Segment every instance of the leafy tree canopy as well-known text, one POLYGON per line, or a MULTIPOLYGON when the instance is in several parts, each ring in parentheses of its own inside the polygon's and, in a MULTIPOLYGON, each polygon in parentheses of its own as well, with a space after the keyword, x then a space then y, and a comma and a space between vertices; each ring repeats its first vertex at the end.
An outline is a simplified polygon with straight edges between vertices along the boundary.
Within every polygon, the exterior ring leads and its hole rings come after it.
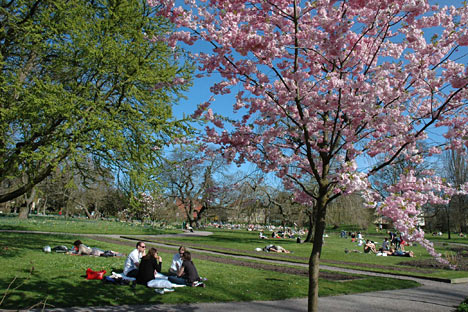
POLYGON ((120 170, 126 177, 137 172, 139 177, 150 177, 159 163, 160 147, 177 137, 184 136, 189 130, 184 121, 173 119, 171 107, 189 85, 192 69, 189 63, 178 58, 183 55, 180 50, 171 48, 157 38, 171 31, 172 25, 164 18, 156 15, 158 7, 150 7, 143 1, 120 0, 72 1, 62 0, 10 1, 0 0, 0 180, 4 188, 0 195, 0 202, 5 202, 26 192, 49 175, 52 169, 65 158, 78 162, 86 155, 102 166, 120 170))

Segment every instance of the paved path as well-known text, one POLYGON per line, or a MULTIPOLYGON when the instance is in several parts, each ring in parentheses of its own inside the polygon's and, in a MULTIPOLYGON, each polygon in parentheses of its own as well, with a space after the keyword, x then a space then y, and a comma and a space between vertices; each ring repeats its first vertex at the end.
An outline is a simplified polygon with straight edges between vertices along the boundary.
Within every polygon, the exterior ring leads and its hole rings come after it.
MULTIPOLYGON (((442 312, 453 311, 468 294, 468 288, 466 284, 451 284, 436 282, 432 282, 420 287, 409 289, 373 292, 366 293, 319 298, 319 311, 330 312, 344 312, 391 311, 432 312, 442 312)), ((173 305, 168 304, 156 305, 104 307, 58 309, 47 310, 58 312, 80 312, 84 311, 111 312, 133 311, 137 312, 148 311, 187 312, 217 312, 221 311, 264 312, 298 312, 307 311, 307 299, 293 299, 277 301, 259 301, 247 302, 213 303, 183 304, 173 305)))
MULTIPOLYGON (((415 280, 423 286, 408 289, 381 291, 319 298, 319 311, 331 312, 380 311, 442 312, 455 311, 456 307, 468 296, 468 283, 453 284, 404 276, 392 275, 394 278, 415 280)), ((276 301, 264 301, 217 303, 180 304, 174 305, 166 304, 154 305, 91 307, 84 308, 78 307, 59 309, 47 309, 47 311, 79 312, 84 311, 109 312, 114 311, 136 311, 199 312, 237 311, 250 312, 278 312, 282 311, 291 312, 307 311, 307 298, 276 301)), ((324 266, 320 266, 322 269, 367 275, 382 276, 390 276, 386 274, 324 266)), ((198 232, 192 233, 188 232, 174 235, 210 235, 210 232, 198 232)), ((120 235, 101 235, 113 238, 120 238, 120 235)), ((150 235, 132 235, 132 237, 147 237, 150 235)), ((206 251, 199 250, 198 252, 214 253, 206 251)), ((302 264, 287 263, 297 265, 304 265, 302 264)), ((237 256, 243 258, 250 258, 242 256, 237 256)), ((89 236, 98 236, 94 234, 89 236)), ((270 262, 270 260, 262 260, 270 262)))

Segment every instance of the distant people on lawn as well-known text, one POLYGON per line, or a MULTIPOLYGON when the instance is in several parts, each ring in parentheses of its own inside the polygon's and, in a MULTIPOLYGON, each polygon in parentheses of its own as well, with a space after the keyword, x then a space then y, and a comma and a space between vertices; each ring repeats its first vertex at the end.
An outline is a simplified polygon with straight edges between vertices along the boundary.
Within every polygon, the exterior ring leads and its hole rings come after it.
POLYGON ((394 245, 396 249, 400 249, 401 241, 401 234, 400 236, 396 236, 396 234, 394 240, 393 245, 394 245))
POLYGON ((340 238, 346 238, 346 231, 342 230, 340 234, 340 238))
POLYGON ((411 251, 396 250, 393 248, 392 248, 386 253, 390 256, 397 256, 410 257, 414 257, 414 253, 411 251))
POLYGON ((73 249, 71 250, 71 254, 82 255, 89 255, 98 256, 103 255, 104 251, 98 248, 92 248, 87 246, 80 241, 82 240, 76 240, 73 244, 73 249))
POLYGON ((396 233, 392 232, 393 231, 388 231, 389 239, 391 245, 395 245, 395 243, 396 233))
POLYGON ((178 250, 178 253, 174 254, 171 265, 169 271, 169 275, 177 275, 182 265, 183 261, 182 257, 186 249, 184 246, 180 246, 178 250))
POLYGON ((136 245, 136 249, 133 250, 128 256, 125 261, 124 266, 123 274, 127 276, 128 277, 137 277, 139 265, 142 258, 142 257, 146 255, 146 246, 144 242, 138 242, 136 245))
POLYGON ((291 252, 287 250, 281 246, 277 245, 269 245, 265 247, 264 248, 263 250, 267 252, 287 253, 289 253, 291 252))
POLYGON ((82 243, 81 240, 76 240, 73 244, 73 248, 70 253, 72 254, 83 255, 91 255, 92 251, 92 248, 89 247, 82 243))
POLYGON ((372 241, 368 240, 366 240, 366 244, 364 246, 364 253, 369 253, 371 251, 376 254, 377 254, 376 246, 375 245, 372 241))
POLYGON ((403 251, 404 251, 405 247, 405 245, 409 245, 408 244, 403 238, 401 234, 399 237, 399 249, 403 251))
POLYGON ((382 248, 385 252, 386 251, 390 250, 390 245, 388 240, 389 239, 385 237, 383 242, 382 243, 382 248))
POLYGON ((205 287, 205 285, 202 281, 192 260, 190 251, 185 251, 182 256, 182 265, 179 269, 176 276, 169 276, 169 281, 175 284, 192 286, 205 287))

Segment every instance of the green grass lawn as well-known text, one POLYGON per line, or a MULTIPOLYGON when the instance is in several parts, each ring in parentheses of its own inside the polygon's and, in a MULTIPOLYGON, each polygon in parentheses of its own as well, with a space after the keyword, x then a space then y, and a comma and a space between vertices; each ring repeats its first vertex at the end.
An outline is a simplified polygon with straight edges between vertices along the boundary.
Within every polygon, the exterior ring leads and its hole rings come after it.
MULTIPOLYGON (((249 232, 245 230, 227 230, 207 229, 214 232, 214 235, 206 237, 192 237, 160 238, 156 241, 176 244, 174 245, 184 244, 189 246, 211 250, 221 250, 226 252, 225 248, 229 248, 233 254, 248 254, 263 258, 284 259, 295 262, 307 263, 311 248, 311 244, 296 244, 295 240, 285 239, 276 239, 260 240, 257 232, 249 232), (294 252, 289 255, 254 252, 255 248, 262 248, 268 244, 278 244, 294 252)), ((415 253, 416 258, 390 257, 377 257, 371 254, 355 253, 345 253, 344 249, 363 251, 361 247, 347 239, 339 239, 339 231, 329 231, 322 253, 322 264, 349 268, 364 269, 379 272, 383 272, 421 276, 428 276, 451 279, 468 277, 468 272, 447 270, 431 269, 416 270, 412 267, 399 264, 404 261, 413 261, 432 258, 423 247, 418 246, 406 247, 415 253)), ((8 229, 27 230, 74 233, 119 234, 126 235, 175 233, 181 230, 167 230, 151 227, 112 221, 98 221, 83 219, 66 219, 62 217, 47 218, 35 216, 27 220, 20 220, 18 218, 2 216, 0 220, 0 229, 8 229)), ((466 239, 453 235, 451 240, 447 239, 446 235, 434 237, 437 250, 443 254, 454 254, 448 250, 448 242, 464 243, 466 239)), ((386 235, 384 232, 378 233, 374 232, 363 236, 380 243, 386 235)))
MULTIPOLYGON (((153 290, 140 285, 133 289, 129 286, 109 285, 97 280, 86 280, 84 276, 87 268, 95 270, 120 271, 123 266, 124 258, 109 258, 85 256, 76 256, 54 253, 43 253, 42 248, 46 245, 52 246, 61 245, 70 246, 75 239, 83 237, 68 235, 9 233, 0 233, 0 283, 1 309, 25 309, 39 303, 46 303, 46 307, 55 307, 166 303, 209 302, 231 301, 274 300, 307 296, 308 281, 306 277, 208 261, 197 260, 194 252, 194 261, 201 276, 208 277, 207 288, 179 288, 173 293, 158 295, 153 290)), ((415 282, 364 276, 359 279, 348 281, 320 281, 320 296, 336 295, 359 292, 410 287, 417 286, 415 282)), ((132 251, 131 247, 84 239, 89 246, 126 253, 132 251)), ((172 254, 162 253, 163 261, 163 272, 168 269, 172 254)))
MULTIPOLYGON (((354 243, 349 239, 345 239, 339 238, 339 233, 330 233, 329 237, 325 238, 325 244, 322 251, 321 259, 323 264, 342 267, 368 270, 372 271, 411 275, 425 277, 430 276, 438 278, 444 278, 451 279, 468 277, 468 272, 464 271, 459 271, 425 268, 418 271, 415 267, 402 265, 398 263, 405 261, 415 261, 423 259, 433 259, 422 246, 412 246, 406 247, 406 250, 411 250, 415 253, 415 258, 400 257, 378 257, 373 254, 355 253, 345 253, 344 249, 353 250, 357 250, 362 252, 363 248, 354 243), (380 266, 378 267, 372 267, 371 265, 380 266)), ((193 236, 187 237, 161 238, 157 238, 157 241, 175 244, 182 244, 196 248, 203 248, 211 250, 221 250, 228 248, 235 250, 234 253, 252 254, 253 253, 262 258, 278 258, 290 261, 304 263, 308 263, 308 259, 313 245, 307 243, 301 244, 297 244, 293 239, 270 239, 264 240, 258 239, 258 232, 250 232, 243 230, 213 230, 213 235, 205 237, 197 237, 193 236), (291 254, 280 254, 260 252, 254 252, 255 248, 262 248, 268 244, 278 244, 291 251, 291 254)), ((451 254, 448 248, 447 241, 440 240, 437 245, 437 250, 443 254, 451 254)), ((384 238, 383 234, 373 234, 372 236, 366 237, 377 242, 379 247, 384 238)))
POLYGON ((0 215, 0 229, 7 230, 18 230, 39 231, 54 232, 88 234, 131 234, 135 235, 144 234, 154 235, 161 234, 176 233, 182 231, 173 229, 169 230, 147 225, 134 224, 125 222, 100 220, 92 220, 81 218, 67 218, 60 216, 49 217, 43 216, 33 216, 26 220, 21 220, 14 216, 6 216, 0 215))

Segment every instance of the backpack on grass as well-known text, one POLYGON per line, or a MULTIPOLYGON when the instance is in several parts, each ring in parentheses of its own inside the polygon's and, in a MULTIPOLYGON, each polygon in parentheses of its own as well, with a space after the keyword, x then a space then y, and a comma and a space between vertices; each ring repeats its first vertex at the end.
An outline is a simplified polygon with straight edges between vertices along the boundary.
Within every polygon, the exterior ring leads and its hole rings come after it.
POLYGON ((86 279, 91 280, 95 279, 102 280, 106 271, 107 270, 95 271, 91 269, 89 267, 86 271, 86 279))

